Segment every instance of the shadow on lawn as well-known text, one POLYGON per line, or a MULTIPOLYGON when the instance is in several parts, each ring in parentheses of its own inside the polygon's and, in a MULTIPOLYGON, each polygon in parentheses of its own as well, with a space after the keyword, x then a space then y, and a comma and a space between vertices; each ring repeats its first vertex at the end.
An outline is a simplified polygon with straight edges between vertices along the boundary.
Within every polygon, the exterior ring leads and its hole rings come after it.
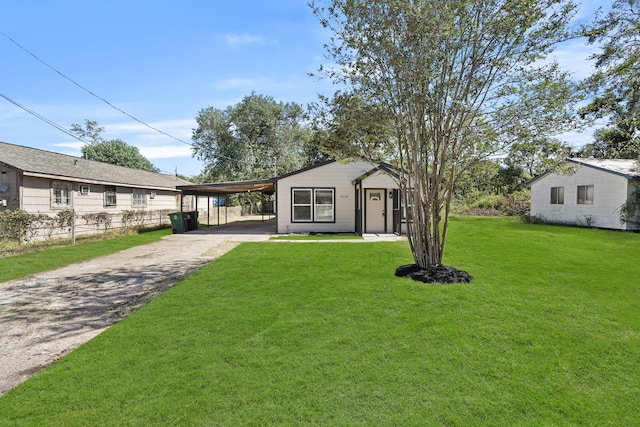
POLYGON ((12 335, 24 338, 24 327, 39 329, 40 333, 35 335, 33 344, 56 340, 92 329, 100 329, 110 325, 125 317, 133 311, 151 300, 206 264, 206 259, 199 262, 190 260, 172 262, 161 265, 134 267, 129 266, 111 270, 107 273, 91 273, 53 278, 41 278, 37 276, 18 281, 2 290, 3 297, 0 303, 0 329, 5 337, 12 335))

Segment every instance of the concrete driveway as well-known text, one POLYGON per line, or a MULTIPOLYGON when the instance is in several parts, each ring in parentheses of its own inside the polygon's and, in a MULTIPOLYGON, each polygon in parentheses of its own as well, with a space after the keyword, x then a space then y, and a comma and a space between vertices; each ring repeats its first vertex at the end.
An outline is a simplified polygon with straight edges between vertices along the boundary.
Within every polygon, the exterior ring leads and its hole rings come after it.
POLYGON ((61 357, 95 336, 142 305, 242 242, 267 240, 275 230, 275 219, 268 221, 238 222, 165 237, 157 242, 125 250, 117 253, 17 280, 0 283, 0 396, 61 357))

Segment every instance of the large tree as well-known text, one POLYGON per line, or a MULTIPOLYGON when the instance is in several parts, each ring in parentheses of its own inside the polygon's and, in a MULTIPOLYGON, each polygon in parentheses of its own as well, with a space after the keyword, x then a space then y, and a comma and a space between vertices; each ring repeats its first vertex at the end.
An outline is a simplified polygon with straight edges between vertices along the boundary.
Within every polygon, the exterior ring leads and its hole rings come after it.
POLYGON ((595 119, 608 118, 608 126, 595 132, 595 142, 586 146, 582 154, 586 156, 628 158, 640 158, 640 0, 616 0, 609 12, 600 11, 592 24, 583 29, 590 43, 600 46, 600 50, 591 57, 595 62, 595 71, 586 82, 595 95, 592 101, 580 111, 582 116, 595 119))
POLYGON ((98 126, 98 123, 87 119, 84 126, 79 124, 72 124, 70 130, 87 143, 81 147, 82 157, 86 159, 137 169, 155 172, 160 172, 148 159, 141 154, 138 148, 127 143, 119 139, 105 140, 101 137, 104 131, 103 127, 98 126))
POLYGON ((205 173, 210 180, 225 181, 264 179, 295 170, 307 165, 311 135, 310 129, 304 125, 304 111, 299 104, 278 102, 270 97, 252 93, 239 103, 224 110, 208 107, 199 111, 196 120, 198 124, 192 135, 194 154, 205 163, 205 173))
POLYGON ((567 143, 555 138, 550 138, 543 135, 538 139, 524 141, 518 141, 511 145, 508 156, 504 160, 505 165, 515 169, 519 168, 526 172, 528 178, 532 178, 556 167, 572 154, 573 150, 567 143))
POLYGON ((532 140, 562 132, 571 121, 572 112, 566 108, 572 92, 568 74, 561 71, 556 64, 544 60, 557 44, 567 36, 566 26, 576 7, 570 0, 413 0, 316 0, 311 6, 323 25, 332 31, 333 36, 327 46, 328 56, 336 63, 321 69, 322 73, 347 86, 362 99, 386 110, 393 121, 394 135, 389 141, 400 176, 399 180, 406 206, 412 206, 406 231, 416 264, 423 268, 441 265, 446 241, 451 199, 457 176, 471 166, 497 152, 504 151, 515 141, 532 140))

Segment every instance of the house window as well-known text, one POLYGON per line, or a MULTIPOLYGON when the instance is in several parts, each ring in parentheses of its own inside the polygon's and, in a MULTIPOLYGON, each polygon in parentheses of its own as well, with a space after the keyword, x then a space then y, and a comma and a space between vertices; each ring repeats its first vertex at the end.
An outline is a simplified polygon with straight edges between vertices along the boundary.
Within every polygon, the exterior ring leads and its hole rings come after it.
POLYGON ((90 185, 81 184, 79 187, 79 194, 83 196, 88 196, 90 193, 90 185))
POLYGON ((53 192, 52 203, 52 208, 66 208, 72 206, 72 184, 63 182, 53 182, 52 187, 53 192))
POLYGON ((305 221, 310 222, 312 221, 312 190, 310 189, 306 190, 296 189, 293 192, 293 222, 301 222, 305 221))
POLYGON ((334 190, 330 189, 318 189, 314 191, 314 214, 315 212, 314 219, 317 222, 330 222, 334 221, 334 190))
POLYGON ((594 185, 583 185, 577 187, 577 204, 581 204, 592 205, 594 202, 594 185))
POLYGON ((550 203, 553 204, 564 204, 564 187, 551 187, 551 192, 550 203))
POLYGON ((147 206, 147 197, 146 190, 142 189, 133 189, 133 202, 132 206, 135 207, 141 208, 147 206))
POLYGON ((292 222, 333 222, 335 217, 335 204, 334 189, 292 189, 292 222))
POLYGON ((117 201, 116 194, 116 187, 114 186, 109 185, 105 185, 104 190, 104 206, 107 207, 112 206, 116 206, 117 201))

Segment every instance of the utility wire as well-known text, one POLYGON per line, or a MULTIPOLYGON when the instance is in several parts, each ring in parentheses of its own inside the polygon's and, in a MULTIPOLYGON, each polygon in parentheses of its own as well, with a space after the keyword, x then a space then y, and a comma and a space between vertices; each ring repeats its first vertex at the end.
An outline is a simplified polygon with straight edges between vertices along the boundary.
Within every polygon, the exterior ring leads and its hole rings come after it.
POLYGON ((55 72, 75 85, 108 105, 123 114, 137 122, 147 127, 168 137, 187 145, 191 146, 192 144, 171 135, 165 132, 142 121, 114 105, 102 97, 101 97, 64 74, 21 45, 9 36, 3 32, 0 32, 3 36, 41 63, 55 72))
MULTIPOLYGON (((16 106, 32 115, 64 133, 86 144, 90 145, 92 143, 83 139, 76 135, 54 122, 41 115, 7 96, 0 92, 0 97, 3 98, 16 106)), ((165 171, 160 170, 160 172, 169 175, 173 174, 172 173, 165 171)))
MULTIPOLYGON (((105 99, 99 96, 90 90, 81 85, 41 59, 36 55, 21 45, 2 31, 0 34, 41 63, 72 83, 108 105, 119 112, 151 129, 182 143, 186 145, 192 146, 192 144, 184 141, 150 125, 140 120, 121 109, 115 106, 105 99)), ((20 104, 8 97, 0 93, 0 96, 15 105, 68 135, 82 142, 89 144, 89 142, 85 141, 76 135, 63 128, 59 125, 20 104)), ((223 158, 240 163, 253 164, 253 162, 222 155, 218 155, 217 158, 223 158)))
POLYGON ((64 133, 78 140, 87 144, 91 144, 78 136, 72 133, 61 126, 41 115, 14 100, 0 92, 0 97, 1 97, 23 110, 52 126, 64 133))

